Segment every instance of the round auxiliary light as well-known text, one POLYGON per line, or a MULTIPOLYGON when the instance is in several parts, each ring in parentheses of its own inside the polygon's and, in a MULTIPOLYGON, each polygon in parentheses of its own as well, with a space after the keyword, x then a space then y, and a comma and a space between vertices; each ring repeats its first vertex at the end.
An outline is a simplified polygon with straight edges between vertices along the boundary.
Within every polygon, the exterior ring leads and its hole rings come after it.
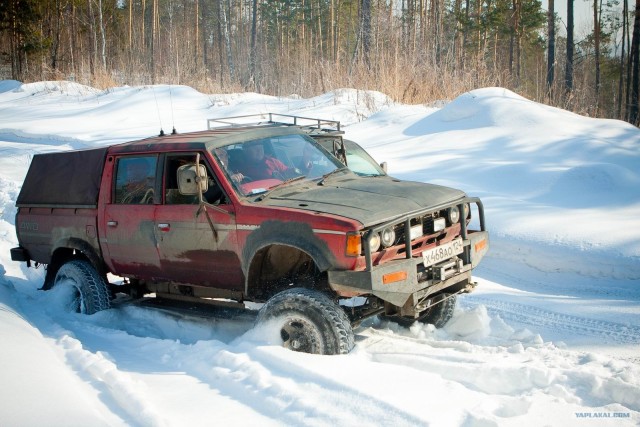
POLYGON ((369 246, 372 253, 377 251, 380 247, 381 242, 381 238, 379 233, 374 233, 371 237, 369 241, 369 246))
POLYGON ((460 218, 460 213, 458 208, 456 207, 450 207, 448 210, 448 217, 450 224, 454 224, 458 222, 460 218))
POLYGON ((389 247, 393 245, 395 241, 396 236, 395 231, 390 226, 389 228, 385 228, 381 233, 381 242, 384 247, 389 247))

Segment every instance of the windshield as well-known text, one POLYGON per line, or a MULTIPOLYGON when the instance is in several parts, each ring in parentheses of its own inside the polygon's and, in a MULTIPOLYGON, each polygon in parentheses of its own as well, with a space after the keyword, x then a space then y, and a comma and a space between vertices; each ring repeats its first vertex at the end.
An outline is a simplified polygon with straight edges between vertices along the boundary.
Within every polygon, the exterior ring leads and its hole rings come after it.
POLYGON ((276 136, 229 145, 213 149, 213 155, 218 161, 239 194, 245 196, 262 194, 286 182, 295 182, 317 179, 343 166, 340 162, 331 155, 312 139, 303 134, 276 136))

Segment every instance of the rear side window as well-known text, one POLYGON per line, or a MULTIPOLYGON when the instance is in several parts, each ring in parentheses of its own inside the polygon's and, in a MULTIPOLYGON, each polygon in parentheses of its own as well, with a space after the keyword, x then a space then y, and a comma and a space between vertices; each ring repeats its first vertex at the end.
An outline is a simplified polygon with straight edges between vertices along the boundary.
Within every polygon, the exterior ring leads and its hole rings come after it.
POLYGON ((157 156, 139 156, 137 157, 125 157, 118 159, 116 173, 115 194, 114 203, 119 204, 153 204, 155 199, 156 175, 157 156))

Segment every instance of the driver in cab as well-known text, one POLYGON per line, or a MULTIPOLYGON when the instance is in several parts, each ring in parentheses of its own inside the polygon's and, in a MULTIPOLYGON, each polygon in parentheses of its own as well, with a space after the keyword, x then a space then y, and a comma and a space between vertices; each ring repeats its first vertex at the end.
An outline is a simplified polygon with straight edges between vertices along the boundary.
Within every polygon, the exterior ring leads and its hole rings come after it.
POLYGON ((272 178, 280 179, 289 168, 276 158, 265 154, 263 143, 260 141, 245 143, 243 147, 246 154, 244 164, 240 165, 240 171, 244 177, 253 181, 272 178))

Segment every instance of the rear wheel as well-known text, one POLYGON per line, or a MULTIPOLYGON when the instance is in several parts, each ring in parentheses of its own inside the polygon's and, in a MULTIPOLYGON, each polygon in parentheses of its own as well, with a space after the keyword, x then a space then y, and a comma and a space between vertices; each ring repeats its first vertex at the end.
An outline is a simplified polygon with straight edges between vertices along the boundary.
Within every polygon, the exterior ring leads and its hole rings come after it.
POLYGON ((285 348, 295 351, 316 354, 331 355, 348 353, 354 347, 354 337, 350 322, 344 310, 327 296, 317 291, 303 288, 293 288, 279 293, 269 299, 259 312, 256 322, 275 321, 279 328, 280 337, 285 348))
POLYGON ((456 304, 456 294, 441 293, 431 297, 431 306, 425 310, 421 312, 417 318, 409 317, 389 316, 385 316, 385 319, 395 322, 404 326, 409 326, 416 321, 426 324, 432 324, 437 328, 441 328, 445 326, 453 316, 456 304))
POLYGON ((72 260, 62 265, 58 271, 55 278, 54 283, 54 288, 67 287, 69 291, 69 297, 65 303, 70 311, 86 314, 92 314, 110 308, 110 295, 108 290, 106 281, 87 260, 72 260))

